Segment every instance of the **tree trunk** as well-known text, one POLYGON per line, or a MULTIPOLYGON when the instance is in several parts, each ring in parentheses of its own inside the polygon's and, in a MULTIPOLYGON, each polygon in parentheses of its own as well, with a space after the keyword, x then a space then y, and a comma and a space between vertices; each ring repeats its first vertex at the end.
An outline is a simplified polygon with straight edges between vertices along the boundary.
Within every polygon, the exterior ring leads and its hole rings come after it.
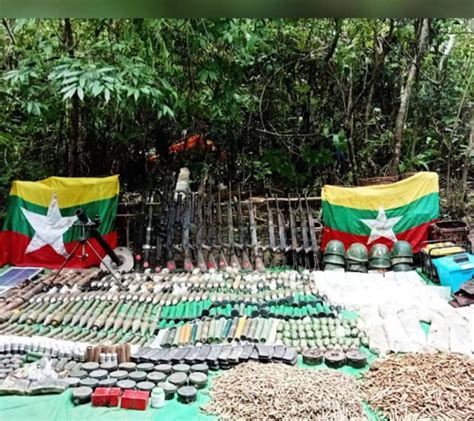
POLYGON ((394 145, 392 161, 390 166, 389 175, 393 176, 397 175, 399 166, 404 128, 404 124, 406 119, 411 92, 415 78, 417 69, 420 64, 422 58, 427 44, 429 32, 429 19, 423 19, 417 48, 413 59, 410 65, 406 82, 401 93, 399 110, 396 119, 394 137, 394 145))
POLYGON ((378 31, 374 29, 374 55, 373 74, 368 84, 369 88, 364 116, 365 134, 365 140, 367 143, 369 135, 368 124, 372 107, 372 101, 375 89, 375 84, 382 72, 386 56, 390 52, 393 39, 394 21, 392 18, 390 22, 389 32, 386 36, 382 38, 378 36, 378 31))
MULTIPOLYGON (((78 161, 79 151, 79 99, 76 93, 71 97, 71 108, 69 113, 70 129, 70 136, 68 144, 68 174, 71 178, 77 176, 79 172, 79 165, 78 161)), ((69 18, 64 19, 64 39, 69 57, 74 58, 74 42, 72 26, 69 18)))
POLYGON ((469 171, 471 167, 472 157, 474 150, 474 108, 471 108, 470 123, 470 133, 469 142, 466 149, 466 153, 465 162, 463 170, 462 181, 462 186, 463 200, 466 200, 467 190, 467 184, 469 171))
POLYGON ((348 97, 347 112, 346 117, 344 123, 344 127, 347 137, 348 147, 349 159, 352 175, 354 185, 358 185, 358 171, 353 138, 353 124, 354 120, 353 115, 354 111, 353 94, 353 81, 352 68, 350 68, 349 77, 349 90, 348 97))

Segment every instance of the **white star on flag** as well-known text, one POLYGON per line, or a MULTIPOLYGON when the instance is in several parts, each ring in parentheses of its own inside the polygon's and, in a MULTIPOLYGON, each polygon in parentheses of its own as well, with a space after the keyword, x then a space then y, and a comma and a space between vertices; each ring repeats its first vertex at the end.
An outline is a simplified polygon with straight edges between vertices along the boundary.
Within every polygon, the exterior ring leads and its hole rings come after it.
POLYGON ((368 244, 378 239, 383 237, 392 240, 390 241, 396 242, 397 240, 396 236, 393 230, 393 228, 399 221, 402 217, 397 217, 387 218, 383 207, 379 209, 378 214, 376 219, 361 219, 361 221, 371 229, 368 244))
POLYGON ((64 244, 63 235, 73 224, 77 218, 76 216, 68 217, 62 217, 58 205, 57 195, 53 194, 46 216, 32 212, 24 208, 20 208, 25 217, 34 230, 35 233, 26 250, 25 253, 30 253, 35 251, 49 244, 59 255, 68 256, 64 244))

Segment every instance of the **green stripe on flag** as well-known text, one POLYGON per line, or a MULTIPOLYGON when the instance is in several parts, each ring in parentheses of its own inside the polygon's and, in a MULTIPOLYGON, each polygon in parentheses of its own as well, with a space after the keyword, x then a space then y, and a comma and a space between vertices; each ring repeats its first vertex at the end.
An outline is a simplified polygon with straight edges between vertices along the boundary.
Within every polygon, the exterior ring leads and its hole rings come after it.
MULTIPOLYGON (((9 196, 8 201, 8 210, 4 224, 3 229, 20 233, 33 238, 34 231, 21 210, 21 208, 43 215, 47 214, 48 208, 33 204, 17 196, 9 196)), ((78 206, 60 209, 61 216, 73 216, 78 208, 82 208, 89 217, 94 218, 97 214, 101 220, 100 232, 104 235, 112 231, 114 227, 116 212, 118 204, 118 195, 112 198, 91 202, 78 206)), ((65 243, 79 239, 81 232, 80 227, 73 225, 64 235, 64 241, 65 243)))
MULTIPOLYGON (((414 201, 407 205, 397 208, 385 209, 387 218, 396 217, 402 217, 394 227, 394 233, 400 233, 437 218, 439 214, 439 194, 436 192, 424 196, 414 201)), ((370 228, 360 220, 362 219, 373 220, 377 218, 378 211, 374 210, 364 210, 335 205, 323 200, 322 204, 324 224, 332 229, 350 233, 357 235, 370 235, 370 228)))

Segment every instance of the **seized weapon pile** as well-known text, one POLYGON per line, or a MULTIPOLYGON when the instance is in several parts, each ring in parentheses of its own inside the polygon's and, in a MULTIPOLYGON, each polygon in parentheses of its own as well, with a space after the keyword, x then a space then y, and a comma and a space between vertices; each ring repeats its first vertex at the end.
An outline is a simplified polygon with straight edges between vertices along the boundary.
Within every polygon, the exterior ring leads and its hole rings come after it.
MULTIPOLYGON (((81 289, 68 290, 47 289, 13 308, 6 306, 6 311, 0 311, 0 335, 35 336, 93 344, 130 344, 140 346, 153 342, 157 346, 171 347, 201 343, 220 343, 248 341, 291 345, 299 351, 318 346, 322 351, 338 348, 343 349, 359 345, 364 336, 340 314, 339 308, 329 305, 310 283, 310 271, 288 271, 243 273, 234 268, 225 271, 210 273, 190 272, 147 274, 122 274, 117 278, 108 274, 100 278, 87 275, 88 282, 81 289)), ((39 285, 45 285, 45 281, 41 278, 35 282, 39 285)), ((76 275, 65 272, 64 277, 76 275)))
POLYGON ((334 420, 365 419, 359 390, 356 379, 340 372, 325 370, 309 370, 281 364, 257 364, 249 362, 238 366, 230 371, 224 372, 213 380, 210 392, 211 400, 200 408, 206 414, 216 415, 223 419, 241 419, 245 420, 262 419, 276 420, 287 419, 334 420))
POLYGON ((474 394, 474 360, 470 357, 447 353, 430 354, 426 353, 410 353, 401 355, 390 355, 385 359, 375 362, 366 374, 362 388, 366 401, 375 409, 381 411, 389 420, 402 419, 449 419, 464 420, 471 419, 474 412, 473 398, 474 394))
POLYGON ((310 204, 311 198, 279 198, 275 197, 255 198, 249 189, 247 199, 242 202, 240 185, 234 193, 230 184, 228 189, 219 188, 214 193, 210 182, 207 189, 203 184, 198 192, 174 192, 174 177, 169 177, 162 189, 150 193, 143 212, 143 242, 141 259, 144 269, 163 268, 173 271, 179 268, 191 272, 195 265, 202 272, 212 269, 224 270, 228 267, 249 271, 253 270, 262 271, 267 267, 277 265, 311 269, 319 268, 319 251, 318 238, 323 226, 316 218, 310 204), (275 236, 274 214, 276 210, 279 242, 275 236))

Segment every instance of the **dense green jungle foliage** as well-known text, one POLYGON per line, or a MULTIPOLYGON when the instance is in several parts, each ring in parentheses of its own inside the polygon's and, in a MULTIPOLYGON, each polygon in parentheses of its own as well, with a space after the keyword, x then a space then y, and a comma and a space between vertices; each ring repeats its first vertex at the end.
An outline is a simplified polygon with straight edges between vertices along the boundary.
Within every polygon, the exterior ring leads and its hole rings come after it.
POLYGON ((473 142, 472 137, 473 24, 467 20, 389 19, 379 20, 349 19, 267 20, 259 19, 185 20, 24 20, 2 19, 0 30, 0 203, 4 203, 11 179, 38 179, 52 175, 88 176, 121 173, 122 186, 130 191, 152 188, 166 171, 188 165, 195 182, 206 172, 220 182, 250 182, 256 189, 271 188, 277 191, 317 192, 323 183, 357 184, 360 178, 430 169, 440 173, 446 200, 455 215, 463 215, 468 199, 473 142), (172 142, 197 133, 216 143, 216 152, 199 151, 170 155, 167 148, 172 142))

